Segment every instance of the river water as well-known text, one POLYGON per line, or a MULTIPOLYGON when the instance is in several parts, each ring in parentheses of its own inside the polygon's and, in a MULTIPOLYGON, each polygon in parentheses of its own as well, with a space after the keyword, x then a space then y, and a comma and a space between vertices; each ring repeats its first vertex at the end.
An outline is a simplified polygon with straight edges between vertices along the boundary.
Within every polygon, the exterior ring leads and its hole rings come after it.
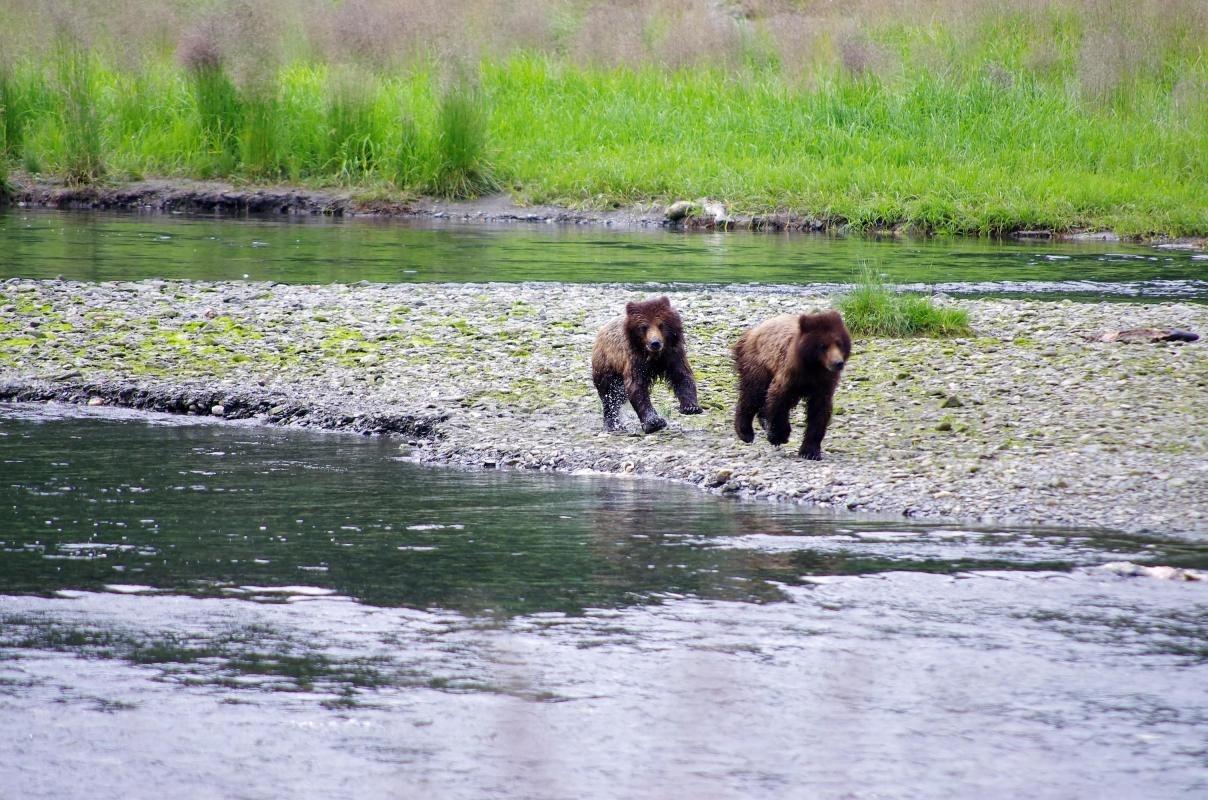
POLYGON ((688 486, 634 479, 438 469, 410 463, 394 441, 110 410, 9 404, 0 410, 0 798, 252 798, 970 798, 1191 798, 1208 794, 1208 583, 1121 576, 1100 566, 1115 561, 1208 567, 1203 538, 1136 537, 1089 530, 972 528, 836 515, 704 495, 688 486))
MULTIPOLYGON (((969 528, 812 511, 715 497, 672 482, 440 469, 414 464, 389 440, 60 406, 0 405, 0 798, 187 798, 1151 798, 1208 797, 1208 584, 1122 576, 1102 565, 1117 561, 1208 568, 1206 541, 1086 530, 969 528)), ((0 278, 268 280, 290 282, 598 281, 663 286, 740 283, 762 292, 800 284, 847 284, 867 270, 898 284, 959 294, 1058 297, 1086 300, 1208 299, 1208 260, 1196 251, 1117 244, 1000 243, 965 240, 890 242, 822 237, 329 221, 240 220, 11 210, 0 213, 0 278)))
POLYGON ((1208 254, 1175 246, 1159 247, 1119 243, 1005 242, 973 239, 879 240, 797 234, 629 232, 549 225, 494 226, 361 220, 251 219, 16 210, 0 211, 0 277, 63 278, 82 280, 135 280, 146 278, 279 281, 292 283, 549 281, 654 284, 674 290, 676 284, 744 284, 763 289, 803 284, 844 285, 869 272, 910 288, 959 294, 1113 300, 1166 299, 1208 301, 1208 254))

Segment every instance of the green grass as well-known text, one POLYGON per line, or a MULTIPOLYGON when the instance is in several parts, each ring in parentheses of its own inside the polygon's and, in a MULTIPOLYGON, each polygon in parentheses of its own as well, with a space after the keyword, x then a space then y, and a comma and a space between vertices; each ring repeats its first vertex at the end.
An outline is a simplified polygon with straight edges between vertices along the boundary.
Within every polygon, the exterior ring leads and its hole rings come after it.
POLYGON ((921 337, 955 337, 972 333, 967 312, 962 309, 936 306, 932 300, 924 296, 896 292, 870 275, 865 275, 850 293, 840 298, 837 304, 847 326, 852 335, 892 338, 921 337))
POLYGON ((431 193, 449 198, 474 197, 497 190, 499 186, 494 176, 494 169, 489 159, 488 148, 488 119, 484 109, 484 98, 478 90, 462 81, 447 89, 441 98, 437 111, 434 168, 434 173, 427 187, 431 193))
MULTIPOLYGON (((739 67, 677 69, 645 62, 616 68, 595 67, 558 53, 484 55, 444 90, 436 60, 405 65, 328 64, 305 52, 241 83, 221 61, 188 68, 161 50, 125 60, 63 47, 50 64, 40 55, 8 58, 0 68, 1 157, 8 166, 82 182, 158 176, 286 181, 309 186, 351 186, 368 192, 472 197, 504 188, 522 202, 597 208, 707 196, 725 202, 737 214, 787 210, 858 230, 898 227, 934 233, 995 235, 1018 229, 1111 229, 1126 235, 1205 235, 1208 224, 1208 60, 1194 29, 1173 29, 1134 62, 1119 61, 1128 43, 1108 39, 1067 8, 1025 17, 983 9, 980 24, 964 29, 890 21, 867 31, 868 40, 894 68, 877 70, 823 59, 796 73, 752 37, 739 67)), ((821 40, 818 53, 836 53, 836 41, 821 40)))
POLYGON ((62 173, 69 183, 88 184, 96 181, 104 173, 100 121, 98 114, 99 90, 96 67, 90 53, 69 43, 61 43, 57 57, 57 74, 61 103, 59 109, 58 125, 51 126, 50 131, 60 137, 64 154, 62 173))
POLYGON ((238 162, 238 137, 243 125, 242 104, 237 90, 221 67, 211 64, 202 64, 186 71, 187 79, 196 108, 198 131, 198 144, 213 160, 211 165, 199 164, 198 173, 202 178, 214 173, 228 173, 234 170, 238 162))

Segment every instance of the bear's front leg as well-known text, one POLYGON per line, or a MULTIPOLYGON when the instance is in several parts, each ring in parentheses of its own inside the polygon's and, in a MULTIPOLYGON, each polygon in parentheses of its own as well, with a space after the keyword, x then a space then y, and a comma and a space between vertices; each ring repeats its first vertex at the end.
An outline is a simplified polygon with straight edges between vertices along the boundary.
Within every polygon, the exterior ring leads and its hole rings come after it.
POLYGON ((754 432, 752 423, 755 413, 740 399, 735 411, 734 425, 735 433, 742 442, 750 444, 754 439, 754 432))
POLYGON ((788 408, 783 409, 771 410, 766 414, 766 429, 768 442, 775 446, 783 445, 790 439, 791 429, 788 408))
POLYGON ((829 391, 822 394, 811 395, 807 403, 807 421, 806 430, 799 453, 800 457, 809 460, 822 460, 821 443, 825 435, 832 413, 832 401, 829 391))
POLYGON ((625 387, 631 404, 638 416, 642 424, 643 431, 648 434, 664 429, 667 425, 666 421, 658 415, 650 400, 648 382, 644 379, 627 379, 625 387))
POLYGON ((624 429, 620 419, 620 410, 626 399, 626 395, 623 382, 620 376, 615 374, 603 377, 596 382, 596 387, 602 403, 604 427, 607 432, 618 432, 624 429))
POLYGON ((701 414, 702 410, 698 400, 697 388, 692 371, 683 354, 681 353, 675 356, 668 365, 667 372, 667 378, 679 403, 679 412, 686 415, 701 414))

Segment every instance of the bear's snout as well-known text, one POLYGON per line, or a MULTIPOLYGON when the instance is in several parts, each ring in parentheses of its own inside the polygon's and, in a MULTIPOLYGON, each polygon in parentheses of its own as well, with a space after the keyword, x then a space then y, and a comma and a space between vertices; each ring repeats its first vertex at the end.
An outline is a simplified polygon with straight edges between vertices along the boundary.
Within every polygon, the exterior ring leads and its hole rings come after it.
POLYGON ((647 348, 653 352, 658 352, 662 350, 663 344, 662 340, 656 339, 652 339, 647 342, 647 348))
POLYGON ((845 356, 842 349, 837 345, 832 345, 827 349, 826 360, 826 365, 829 370, 833 372, 838 372, 842 370, 845 365, 845 356))

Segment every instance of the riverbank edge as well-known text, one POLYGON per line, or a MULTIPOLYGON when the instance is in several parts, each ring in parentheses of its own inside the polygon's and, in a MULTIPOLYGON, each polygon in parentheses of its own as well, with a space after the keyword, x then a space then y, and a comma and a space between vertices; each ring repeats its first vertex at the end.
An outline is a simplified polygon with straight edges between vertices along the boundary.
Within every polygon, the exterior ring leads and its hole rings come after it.
POLYGON ((411 440, 435 440, 439 438, 438 426, 449 417, 446 413, 390 413, 330 405, 298 402, 281 393, 260 389, 233 390, 217 389, 193 382, 166 383, 113 380, 78 381, 65 378, 61 381, 32 379, 0 381, 0 402, 61 403, 80 405, 103 405, 144 411, 203 417, 215 416, 230 420, 255 420, 264 424, 305 427, 370 435, 398 436, 411 440))
MULTIPOLYGON (((452 417, 448 411, 386 413, 357 407, 355 403, 343 405, 299 402, 282 393, 260 388, 248 389, 215 388, 202 382, 182 381, 169 383, 123 379, 78 380, 76 375, 49 379, 33 378, 0 380, 0 403, 59 403, 84 407, 100 406, 279 427, 296 427, 362 435, 393 437, 413 449, 409 453, 420 462, 453 468, 572 473, 583 471, 574 464, 529 464, 510 459, 496 447, 466 448, 463 442, 453 450, 436 447, 444 437, 440 427, 452 417)), ((992 524, 981 518, 916 512, 912 509, 855 509, 781 496, 761 497, 739 493, 746 500, 791 503, 817 513, 852 514, 888 520, 909 518, 914 522, 978 527, 992 524)), ((708 494, 729 496, 731 487, 715 482, 700 483, 657 471, 641 477, 689 485, 708 494)), ((1108 527, 1126 536, 1147 536, 1158 532, 1146 528, 1108 527)), ((1075 531, 1086 526, 1062 524, 1058 526, 1075 531)), ((601 473, 625 478, 629 472, 605 472, 601 473)), ((1187 536, 1186 530, 1164 535, 1187 536)), ((1047 526, 1036 519, 1026 524, 1047 526)))
MULTIPOLYGON (((429 197, 412 198, 383 196, 351 189, 330 190, 288 185, 238 185, 226 182, 185 179, 151 179, 120 183, 74 186, 57 179, 35 178, 20 173, 10 175, 10 193, 0 204, 21 208, 219 215, 229 217, 254 216, 356 218, 447 221, 492 224, 524 223, 597 226, 615 228, 659 228, 690 231, 751 231, 775 233, 851 234, 845 221, 776 210, 754 215, 689 215, 670 220, 666 205, 637 205, 611 210, 588 210, 548 205, 522 206, 505 193, 465 201, 444 201, 429 197)), ((1000 238, 1022 240, 1129 242, 1176 245, 1208 250, 1208 237, 1122 236, 1112 231, 1031 229, 1010 225, 1000 238)), ((869 237, 928 237, 933 232, 903 225, 856 232, 869 237)))
MULTIPOLYGON (((412 452, 423 463, 457 468, 532 471, 534 467, 521 464, 509 464, 490 447, 479 453, 459 449, 454 456, 424 446, 441 440, 440 424, 449 419, 449 414, 384 413, 293 401, 281 393, 264 390, 225 390, 186 381, 168 384, 117 379, 108 380, 76 381, 70 376, 61 380, 23 379, 0 381, 0 403, 59 403, 78 406, 99 406, 237 422, 243 421, 273 427, 297 427, 368 436, 395 437, 418 449, 412 452)), ((851 514, 884 519, 907 518, 923 523, 985 525, 978 520, 885 511, 853 511, 824 504, 798 501, 798 505, 818 513, 851 514)), ((710 494, 725 495, 727 490, 656 473, 642 475, 648 479, 669 481, 688 485, 710 494)), ((564 469, 542 465, 537 471, 576 472, 578 468, 564 469)), ((1145 535, 1150 532, 1119 531, 1126 535, 1145 535)), ((774 502, 792 502, 785 498, 767 498, 774 502)))

